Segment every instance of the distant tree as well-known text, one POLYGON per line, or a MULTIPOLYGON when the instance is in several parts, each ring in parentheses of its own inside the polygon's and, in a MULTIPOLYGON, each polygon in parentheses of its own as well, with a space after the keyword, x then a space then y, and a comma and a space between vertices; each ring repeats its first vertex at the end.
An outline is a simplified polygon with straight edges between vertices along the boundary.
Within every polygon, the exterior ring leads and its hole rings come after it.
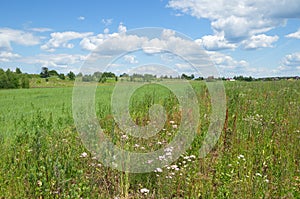
POLYGON ((65 80, 65 75, 62 73, 58 75, 59 79, 64 80, 65 80))
POLYGON ((42 78, 46 78, 50 77, 50 75, 47 67, 42 67, 42 72, 40 74, 41 79, 42 78))
POLYGON ((25 77, 25 76, 21 78, 21 87, 24 88, 29 88, 30 86, 28 77, 25 77))
MULTIPOLYGON (((78 77, 83 77, 83 74, 81 72, 76 75, 78 77)), ((71 71, 70 70, 70 72, 71 72, 71 71)))
POLYGON ((193 74, 189 76, 183 73, 181 76, 181 79, 191 80, 194 79, 194 75, 193 74))
POLYGON ((129 75, 125 73, 124 73, 119 76, 121 77, 129 77, 129 75))
POLYGON ((67 77, 71 80, 75 80, 75 75, 71 70, 67 75, 67 77))
POLYGON ((16 74, 22 74, 21 70, 19 70, 21 69, 17 67, 16 70, 16 74))
POLYGON ((50 76, 59 76, 59 73, 55 70, 51 70, 48 72, 50 76))

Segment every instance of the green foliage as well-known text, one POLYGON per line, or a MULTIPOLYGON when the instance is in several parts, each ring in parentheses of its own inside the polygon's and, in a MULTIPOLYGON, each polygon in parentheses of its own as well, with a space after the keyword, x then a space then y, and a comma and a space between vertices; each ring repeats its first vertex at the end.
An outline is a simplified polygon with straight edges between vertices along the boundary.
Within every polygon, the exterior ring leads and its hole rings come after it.
POLYGON ((71 70, 67 75, 67 77, 71 80, 75 80, 75 75, 71 70))
MULTIPOLYGON (((208 128, 210 121, 211 100, 205 82, 199 81, 192 81, 191 83, 198 97, 200 111, 200 118, 198 131, 191 147, 173 163, 154 172, 139 174, 121 172, 104 166, 96 157, 94 153, 89 153, 82 143, 74 124, 72 112, 72 88, 44 88, 9 90, 0 90, 0 150, 0 198, 161 198, 299 198, 299 156, 299 143, 300 81, 244 82, 225 82, 227 98, 227 111, 223 131, 214 149, 204 158, 198 157, 199 149, 202 145, 202 140, 208 128), (141 193, 142 187, 150 190, 147 195, 141 193)), ((115 122, 111 112, 111 96, 115 86, 109 84, 98 86, 95 96, 96 104, 96 115, 106 135, 111 137, 113 141, 118 147, 131 151, 143 153, 160 149, 167 146, 168 142, 173 139, 177 132, 173 124, 180 125, 181 113, 177 98, 165 87, 153 84, 148 84, 140 88, 135 92, 130 100, 130 113, 134 122, 139 125, 146 125, 149 120, 148 111, 153 104, 159 104, 165 107, 167 119, 163 130, 159 131, 156 135, 148 139, 139 139, 129 136, 125 143, 122 137, 124 134, 115 122)), ((57 78, 50 79, 49 85, 57 78)), ((0 70, 0 75, 7 72, 0 70)))
POLYGON ((0 69, 0 88, 8 89, 12 89, 19 88, 20 86, 19 80, 19 76, 18 74, 13 72, 9 69, 6 71, 5 71, 2 69, 0 69))
POLYGON ((42 72, 41 70, 40 77, 42 78, 46 78, 50 77, 49 71, 47 67, 42 67, 42 72))
POLYGON ((59 79, 64 80, 65 80, 65 75, 62 73, 58 75, 59 79))
POLYGON ((29 88, 30 86, 29 80, 28 77, 24 76, 21 78, 21 88, 29 88))

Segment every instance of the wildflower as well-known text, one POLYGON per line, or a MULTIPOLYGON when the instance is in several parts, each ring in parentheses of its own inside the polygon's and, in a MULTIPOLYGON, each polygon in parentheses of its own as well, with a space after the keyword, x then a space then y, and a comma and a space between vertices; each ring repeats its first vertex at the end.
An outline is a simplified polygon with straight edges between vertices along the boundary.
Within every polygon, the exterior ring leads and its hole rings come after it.
POLYGON ((178 126, 175 124, 171 126, 173 127, 171 128, 177 129, 178 126))
POLYGON ((135 144, 134 147, 138 148, 139 146, 139 144, 135 144))
POLYGON ((172 153, 171 152, 167 152, 166 155, 167 156, 172 156, 172 153))
POLYGON ((120 137, 125 140, 128 139, 128 136, 125 134, 120 137))
POLYGON ((194 155, 190 155, 190 158, 195 159, 197 157, 194 155))
POLYGON ((158 141, 157 143, 158 145, 162 145, 162 142, 158 141))
POLYGON ((168 122, 171 124, 174 124, 176 122, 172 120, 168 122))
POLYGON ((140 149, 145 150, 145 147, 140 147, 140 149))
POLYGON ((160 161, 165 160, 165 155, 161 156, 159 156, 159 159, 160 161))
POLYGON ((166 152, 172 152, 173 151, 173 147, 169 147, 163 150, 166 152))
POLYGON ((142 188, 140 191, 141 193, 147 195, 149 192, 149 190, 145 188, 142 188))
POLYGON ((154 161, 152 160, 148 160, 147 163, 150 164, 154 161))
POLYGON ((178 166, 176 165, 171 165, 171 168, 174 169, 178 168, 178 166))
POLYGON ((38 180, 37 183, 38 186, 42 186, 42 181, 38 180))
POLYGON ((257 173, 254 175, 261 177, 263 176, 259 173, 257 173))
POLYGON ((267 179, 264 180, 266 181, 264 182, 269 183, 269 180, 267 179))
POLYGON ((163 170, 161 168, 157 168, 156 167, 155 172, 160 172, 160 174, 163 170))
POLYGON ((89 155, 85 152, 84 152, 79 156, 82 158, 88 157, 86 156, 89 155))

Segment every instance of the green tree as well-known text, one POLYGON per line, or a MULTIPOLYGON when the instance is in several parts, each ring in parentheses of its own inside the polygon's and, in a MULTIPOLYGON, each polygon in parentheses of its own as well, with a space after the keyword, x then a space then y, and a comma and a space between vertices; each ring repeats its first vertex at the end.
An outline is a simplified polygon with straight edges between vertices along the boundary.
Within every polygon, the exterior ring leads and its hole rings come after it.
POLYGON ((55 70, 51 70, 47 73, 49 73, 49 76, 59 76, 58 72, 55 70))
POLYGON ((24 76, 21 78, 21 87, 24 88, 29 88, 30 86, 29 80, 28 77, 24 76))
POLYGON ((62 80, 65 80, 65 75, 62 73, 57 76, 62 80))
POLYGON ((21 70, 19 69, 21 68, 16 68, 16 74, 22 74, 21 70))
POLYGON ((40 74, 41 79, 42 78, 46 78, 50 77, 50 75, 47 67, 42 67, 42 72, 40 74))
POLYGON ((75 75, 71 70, 67 75, 70 80, 75 80, 75 75))

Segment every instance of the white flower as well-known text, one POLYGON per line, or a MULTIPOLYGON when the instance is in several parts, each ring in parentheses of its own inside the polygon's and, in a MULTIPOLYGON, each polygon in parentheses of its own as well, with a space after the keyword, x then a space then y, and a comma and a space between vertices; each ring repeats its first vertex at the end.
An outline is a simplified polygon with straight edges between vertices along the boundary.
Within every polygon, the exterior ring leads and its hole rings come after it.
POLYGON ((269 183, 269 180, 267 179, 264 180, 266 181, 264 182, 269 183))
POLYGON ((154 161, 152 160, 148 160, 147 163, 150 164, 154 161))
POLYGON ((172 120, 168 122, 171 124, 174 124, 176 122, 172 120))
POLYGON ((178 166, 176 165, 171 165, 171 168, 174 169, 178 168, 178 166))
POLYGON ((172 156, 172 153, 170 152, 168 152, 164 155, 168 156, 172 156))
POLYGON ((146 195, 148 192, 149 194, 149 190, 145 188, 143 188, 139 191, 142 193, 146 195))
POLYGON ((171 126, 173 127, 171 128, 177 129, 178 126, 175 124, 171 126))
POLYGON ((173 151, 173 147, 169 147, 163 150, 166 152, 172 152, 173 151))
POLYGON ((125 134, 121 136, 121 138, 126 140, 127 138, 128 140, 128 136, 125 134))
POLYGON ((42 186, 43 182, 42 184, 42 181, 38 180, 37 182, 38 186, 42 186))
POLYGON ((259 173, 257 173, 254 175, 261 177, 263 176, 259 173))
POLYGON ((195 159, 197 157, 194 155, 190 155, 190 158, 195 159))
POLYGON ((155 172, 160 172, 160 174, 163 170, 161 168, 157 168, 156 167, 155 172))
POLYGON ((84 152, 79 156, 83 158, 87 157, 88 154, 85 152, 84 152))
POLYGON ((165 160, 165 155, 161 156, 159 156, 159 160, 165 160))
POLYGON ((135 144, 134 147, 138 148, 140 146, 137 144, 135 144))
POLYGON ((159 141, 158 140, 157 144, 160 145, 163 143, 159 141))

